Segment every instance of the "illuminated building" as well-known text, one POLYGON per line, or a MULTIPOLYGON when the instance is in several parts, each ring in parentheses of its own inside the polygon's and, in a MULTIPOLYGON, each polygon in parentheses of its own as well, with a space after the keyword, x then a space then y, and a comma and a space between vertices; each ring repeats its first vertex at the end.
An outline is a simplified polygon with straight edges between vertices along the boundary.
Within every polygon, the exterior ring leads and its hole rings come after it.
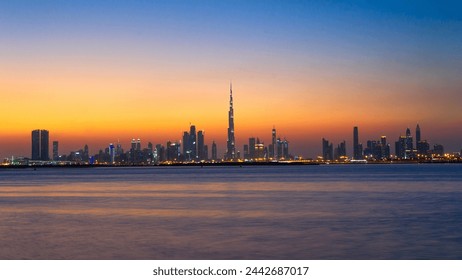
POLYGON ((110 164, 114 164, 115 162, 115 147, 113 143, 110 143, 109 146, 109 152, 110 164))
POLYGON ((234 160, 236 156, 235 145, 234 124, 234 118, 233 103, 232 88, 232 84, 230 84, 230 104, 228 116, 228 123, 229 121, 228 130, 227 147, 226 156, 226 160, 234 160))
POLYGON ((197 144, 196 133, 196 129, 195 125, 191 125, 190 127, 189 138, 189 151, 191 160, 195 161, 197 158, 197 144))
POLYGON ((48 161, 49 159, 49 132, 46 130, 33 130, 32 133, 32 160, 37 160, 48 161))
POLYGON ((254 158, 260 160, 265 159, 266 157, 265 152, 265 148, 263 143, 261 142, 260 141, 258 137, 257 140, 255 144, 254 145, 254 158))
POLYGON ((59 159, 59 150, 58 152, 59 145, 58 141, 53 141, 53 161, 58 161, 59 159))
POLYGON ((130 156, 130 162, 133 164, 138 164, 140 163, 142 159, 141 145, 141 141, 138 137, 138 139, 132 139, 131 143, 130 156))

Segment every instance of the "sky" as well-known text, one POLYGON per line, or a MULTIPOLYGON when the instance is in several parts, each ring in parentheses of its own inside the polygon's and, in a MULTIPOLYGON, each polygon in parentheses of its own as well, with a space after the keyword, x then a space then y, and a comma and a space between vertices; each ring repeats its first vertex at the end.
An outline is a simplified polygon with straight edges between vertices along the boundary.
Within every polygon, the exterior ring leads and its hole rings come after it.
POLYGON ((291 154, 312 157, 321 154, 321 139, 326 138, 336 145, 345 139, 347 143, 347 154, 351 156, 353 127, 358 125, 362 144, 386 135, 393 148, 396 140, 409 127, 414 135, 415 124, 420 124, 423 138, 434 144, 443 144, 447 151, 460 151, 462 147, 462 23, 461 4, 454 1, 145 1, 0 1, 0 94, 1 98, 0 143, 0 157, 31 156, 31 131, 37 128, 50 130, 50 141, 59 140, 61 155, 77 150, 88 144, 92 154, 119 140, 126 149, 132 138, 141 138, 143 148, 150 142, 156 144, 179 140, 191 124, 205 131, 206 145, 216 140, 220 154, 225 153, 230 81, 233 88, 237 150, 242 150, 249 137, 257 137, 268 145, 271 140, 271 129, 275 126, 279 137, 288 139, 291 154))

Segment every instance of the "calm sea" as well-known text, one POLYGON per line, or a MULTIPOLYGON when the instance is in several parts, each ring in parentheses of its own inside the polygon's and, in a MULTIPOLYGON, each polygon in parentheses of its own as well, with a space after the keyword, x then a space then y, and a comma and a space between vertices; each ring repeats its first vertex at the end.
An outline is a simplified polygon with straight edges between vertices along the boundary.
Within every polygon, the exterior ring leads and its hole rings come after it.
POLYGON ((410 165, 364 165, 203 167, 96 168, 1 169, 0 176, 0 259, 462 259, 462 165, 454 164, 410 165))

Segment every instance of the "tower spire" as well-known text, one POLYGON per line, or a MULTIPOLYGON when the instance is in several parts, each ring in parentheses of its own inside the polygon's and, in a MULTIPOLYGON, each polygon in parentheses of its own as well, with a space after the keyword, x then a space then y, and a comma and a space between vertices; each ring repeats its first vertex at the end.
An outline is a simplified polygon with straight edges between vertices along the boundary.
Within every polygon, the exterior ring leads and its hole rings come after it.
POLYGON ((228 124, 229 122, 228 131, 227 147, 226 158, 228 160, 234 160, 236 155, 235 152, 235 147, 234 126, 234 112, 233 107, 232 86, 232 82, 230 82, 230 102, 228 116, 228 124))

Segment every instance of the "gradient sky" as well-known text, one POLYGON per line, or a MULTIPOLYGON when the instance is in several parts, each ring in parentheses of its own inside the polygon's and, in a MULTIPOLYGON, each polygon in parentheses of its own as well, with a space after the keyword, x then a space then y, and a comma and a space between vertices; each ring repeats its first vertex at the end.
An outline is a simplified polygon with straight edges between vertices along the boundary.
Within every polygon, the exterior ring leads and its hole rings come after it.
POLYGON ((423 138, 429 140, 431 145, 438 143, 445 145, 447 151, 459 151, 462 147, 462 4, 452 1, 154 1, 25 1, 0 1, 0 87, 1 105, 0 156, 22 155, 30 156, 30 131, 37 128, 50 130, 50 141, 60 140, 60 153, 68 153, 89 144, 91 154, 118 140, 127 148, 131 138, 141 138, 143 147, 149 142, 165 144, 167 140, 178 140, 191 123, 206 131, 206 144, 217 141, 220 154, 225 151, 230 79, 233 83, 237 147, 240 151, 248 138, 254 135, 269 145, 273 124, 281 137, 289 139, 291 153, 311 157, 321 154, 321 138, 325 137, 336 144, 343 139, 347 140, 347 154, 352 155, 352 126, 359 126, 361 143, 386 135, 392 144, 409 127, 413 130, 419 122, 423 138))

